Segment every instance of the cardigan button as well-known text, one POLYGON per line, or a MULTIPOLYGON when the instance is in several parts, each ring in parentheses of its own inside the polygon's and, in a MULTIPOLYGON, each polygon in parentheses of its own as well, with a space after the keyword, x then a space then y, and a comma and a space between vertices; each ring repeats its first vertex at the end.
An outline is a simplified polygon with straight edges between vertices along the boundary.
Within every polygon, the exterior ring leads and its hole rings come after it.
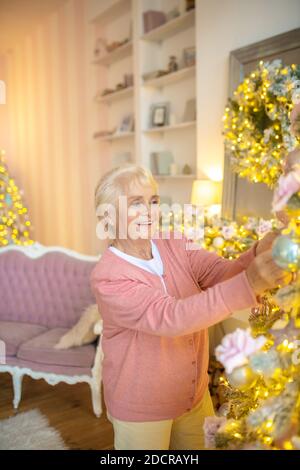
POLYGON ((192 365, 195 365, 196 363, 196 361, 192 361, 192 365))

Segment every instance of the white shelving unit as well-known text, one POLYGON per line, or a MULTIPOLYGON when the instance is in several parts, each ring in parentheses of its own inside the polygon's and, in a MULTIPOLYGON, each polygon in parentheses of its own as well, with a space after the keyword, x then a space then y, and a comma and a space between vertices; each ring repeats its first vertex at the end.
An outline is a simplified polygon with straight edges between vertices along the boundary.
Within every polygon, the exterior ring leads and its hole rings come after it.
POLYGON ((134 86, 99 97, 103 90, 99 89, 95 90, 95 105, 99 114, 99 122, 106 122, 106 128, 98 127, 95 131, 116 129, 124 117, 130 114, 134 115, 134 131, 126 131, 103 137, 98 137, 100 157, 115 163, 117 155, 131 155, 131 161, 151 167, 151 152, 170 151, 178 168, 178 175, 154 175, 159 180, 161 197, 169 198, 173 202, 186 203, 190 201, 192 182, 197 176, 196 138, 197 132, 197 121, 182 122, 187 101, 196 98, 196 83, 197 65, 187 66, 183 64, 183 48, 196 47, 196 10, 185 11, 184 0, 107 0, 98 4, 100 9, 91 21, 95 41, 100 38, 105 39, 107 44, 128 39, 126 43, 109 53, 104 53, 96 60, 91 56, 94 73, 105 82, 105 88, 114 89, 123 80, 123 75, 133 73, 134 86), (180 5, 180 15, 168 21, 162 25, 146 33, 144 32, 143 15, 146 11, 155 10, 167 13, 180 5), (151 122, 150 114, 153 104, 169 103, 170 119, 164 126, 154 127, 151 122), (172 55, 176 56, 179 67, 177 71, 155 78, 144 80, 144 75, 157 70, 167 69, 169 60, 172 55), (189 165, 192 174, 183 174, 182 170, 185 165, 189 165))
POLYGON ((126 14, 126 13, 131 7, 131 0, 112 0, 110 1, 105 1, 99 2, 100 10, 91 21, 93 24, 103 26, 114 21, 120 17, 126 14), (104 8, 103 6, 104 3, 104 8))
POLYGON ((154 41, 160 42, 172 36, 177 34, 181 31, 193 26, 195 21, 195 10, 192 10, 182 14, 178 17, 174 19, 169 21, 161 26, 154 29, 145 34, 141 35, 143 40, 154 41))
POLYGON ((132 54, 132 41, 130 41, 125 44, 119 47, 113 51, 109 53, 108 53, 100 59, 93 62, 97 65, 110 65, 117 61, 129 56, 132 54))
POLYGON ((116 101, 133 96, 134 88, 135 87, 128 87, 124 89, 121 89, 123 90, 113 92, 106 95, 97 100, 99 104, 100 103, 103 103, 110 104, 115 101, 116 101))
POLYGON ((195 73, 195 67, 193 66, 191 67, 187 67, 179 70, 175 72, 164 75, 160 77, 148 80, 144 80, 143 85, 146 86, 161 88, 173 83, 192 77, 194 77, 195 73))
POLYGON ((129 138, 133 138, 135 134, 134 132, 121 132, 123 133, 119 133, 107 136, 99 137, 99 141, 108 141, 108 142, 117 140, 129 138))
POLYGON ((187 129, 191 127, 195 127, 196 123, 196 121, 191 121, 187 122, 184 122, 177 124, 167 126, 163 126, 145 129, 144 130, 143 132, 147 134, 170 132, 171 131, 175 131, 181 129, 187 129))

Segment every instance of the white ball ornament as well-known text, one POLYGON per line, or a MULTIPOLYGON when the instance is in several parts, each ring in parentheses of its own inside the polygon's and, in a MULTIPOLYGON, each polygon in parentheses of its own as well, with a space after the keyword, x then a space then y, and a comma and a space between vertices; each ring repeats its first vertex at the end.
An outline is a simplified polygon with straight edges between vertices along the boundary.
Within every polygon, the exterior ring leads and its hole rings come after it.
POLYGON ((225 241, 223 237, 218 236, 213 239, 213 246, 216 248, 220 249, 224 247, 225 243, 225 241))
POLYGON ((282 235, 275 240, 272 247, 272 255, 275 262, 278 266, 285 270, 290 271, 296 271, 300 269, 300 245, 296 238, 291 238, 285 235, 282 235))

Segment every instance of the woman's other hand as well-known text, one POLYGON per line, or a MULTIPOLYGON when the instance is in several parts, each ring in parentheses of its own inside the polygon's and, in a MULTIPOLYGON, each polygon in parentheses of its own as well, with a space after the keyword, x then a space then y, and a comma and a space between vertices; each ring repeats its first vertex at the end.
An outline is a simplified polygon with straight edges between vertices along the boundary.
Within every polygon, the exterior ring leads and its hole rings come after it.
POLYGON ((271 249, 272 245, 274 241, 280 234, 280 230, 273 230, 275 231, 268 232, 258 243, 256 247, 256 256, 257 256, 271 249))

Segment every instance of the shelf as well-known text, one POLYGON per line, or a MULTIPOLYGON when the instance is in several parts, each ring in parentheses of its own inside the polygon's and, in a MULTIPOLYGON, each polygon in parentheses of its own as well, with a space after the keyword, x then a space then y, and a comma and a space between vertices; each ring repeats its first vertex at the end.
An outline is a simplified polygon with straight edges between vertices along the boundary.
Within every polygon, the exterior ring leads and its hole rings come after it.
POLYGON ((130 11, 130 7, 131 3, 130 0, 115 0, 110 6, 104 9, 89 22, 94 23, 101 24, 108 23, 117 19, 125 14, 129 11, 130 11))
POLYGON ((153 177, 156 179, 162 180, 169 179, 167 180, 184 179, 188 180, 191 179, 196 179, 196 175, 195 174, 183 175, 185 174, 171 175, 157 175, 153 174, 153 177))
POLYGON ((196 121, 191 121, 187 122, 184 122, 168 126, 156 127, 148 129, 145 129, 143 132, 147 134, 153 134, 162 133, 175 130, 184 129, 190 128, 195 126, 196 125, 196 121))
POLYGON ((190 66, 192 67, 187 67, 179 70, 175 72, 167 74, 157 78, 146 80, 143 83, 144 86, 148 86, 160 88, 165 86, 166 85, 170 84, 175 83, 184 79, 190 78, 195 76, 195 72, 196 68, 195 66, 190 66))
POLYGON ((113 51, 107 54, 103 57, 98 60, 94 61, 93 63, 97 65, 104 65, 108 66, 117 61, 130 56, 132 53, 132 41, 130 41, 117 48, 113 51))
MULTIPOLYGON (((95 111, 95 119, 100 114, 101 119, 106 125, 98 127, 93 134, 94 144, 109 157, 107 164, 109 169, 117 164, 119 153, 125 161, 130 152, 132 162, 151 168, 152 164, 151 152, 167 150, 172 143, 170 151, 177 149, 179 153, 174 158, 174 169, 178 174, 159 174, 153 175, 162 191, 174 201, 183 204, 189 201, 193 182, 197 179, 198 164, 196 150, 196 137, 198 122, 195 114, 186 115, 187 122, 179 122, 186 116, 178 114, 174 119, 170 118, 168 125, 156 127, 149 119, 149 110, 151 105, 163 100, 161 96, 167 94, 165 99, 171 101, 175 111, 180 110, 187 100, 192 98, 196 100, 199 86, 197 79, 200 63, 184 62, 180 55, 185 47, 195 46, 196 55, 198 55, 198 41, 195 40, 199 25, 196 20, 200 12, 195 9, 181 14, 162 25, 143 34, 143 11, 164 8, 164 1, 157 2, 142 0, 92 0, 89 12, 94 41, 98 47, 100 37, 108 44, 128 38, 127 42, 113 50, 106 51, 105 47, 95 56, 92 51, 88 58, 93 75, 93 90, 94 104, 99 104, 95 111), (168 60, 171 53, 177 54, 180 69, 155 78, 156 69, 168 69, 168 60), (133 73, 132 86, 116 90, 117 83, 123 83, 122 76, 126 73, 133 73), (128 114, 133 114, 135 128, 118 126, 120 119, 128 114), (163 63, 155 61, 147 66, 142 58, 146 59, 151 54, 158 54, 163 63), (191 174, 182 174, 185 162, 191 174), (188 155, 187 162, 182 161, 182 155, 188 155), (103 96, 104 89, 113 91, 103 96), (120 133, 119 128, 132 131, 120 133), (111 132, 108 136, 104 131, 111 132)), ((170 8, 181 0, 172 1, 170 8)), ((174 170, 172 166, 166 170, 174 170)))
POLYGON ((133 137, 136 134, 133 132, 124 132, 120 133, 106 136, 98 137, 97 136, 97 140, 104 141, 113 141, 122 139, 127 138, 133 137))
POLYGON ((128 87, 124 89, 122 89, 122 90, 107 94, 108 95, 103 96, 96 101, 99 103, 103 103, 110 104, 111 102, 126 98, 133 96, 133 87, 128 87))
POLYGON ((141 39, 148 41, 154 41, 159 42, 173 35, 177 34, 177 33, 194 25, 195 23, 195 11, 194 9, 190 11, 181 15, 154 29, 143 35, 141 39))

